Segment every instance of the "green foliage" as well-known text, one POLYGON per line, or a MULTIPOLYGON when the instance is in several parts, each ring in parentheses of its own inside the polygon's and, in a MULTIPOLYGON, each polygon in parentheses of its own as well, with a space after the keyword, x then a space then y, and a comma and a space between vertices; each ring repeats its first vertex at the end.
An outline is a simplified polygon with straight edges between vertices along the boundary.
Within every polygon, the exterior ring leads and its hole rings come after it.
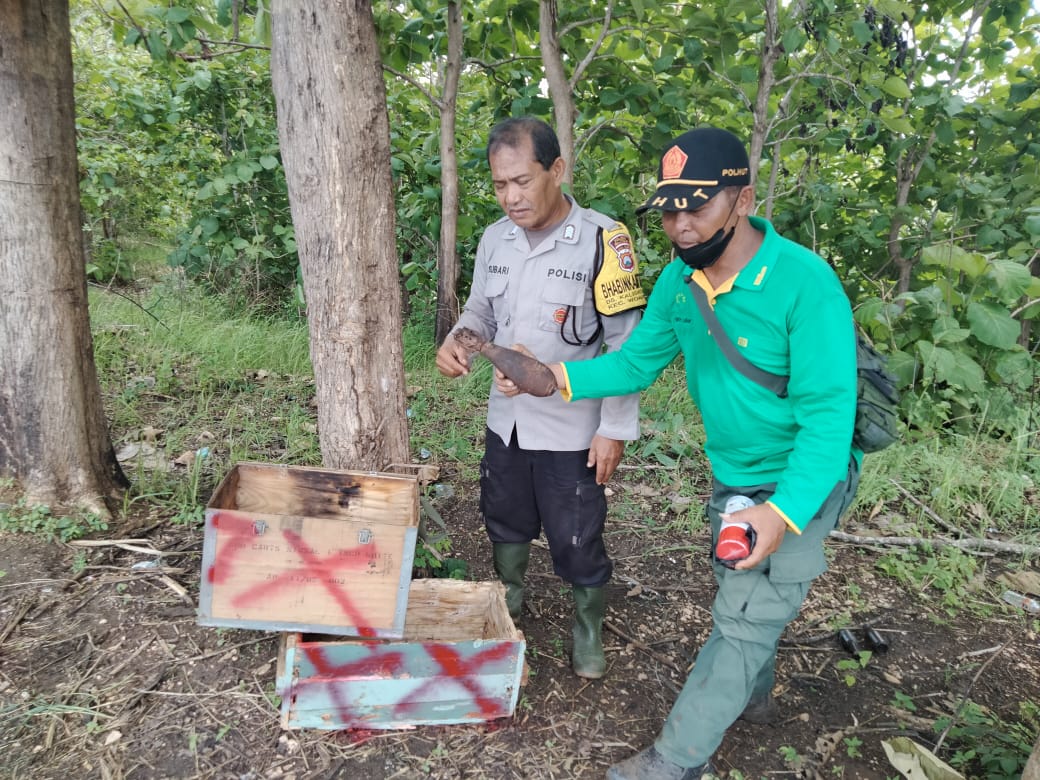
POLYGON ((626 456, 669 468, 688 466, 691 461, 702 458, 703 428, 699 414, 686 389, 684 365, 680 359, 667 368, 657 382, 641 395, 641 438, 627 447, 626 456))
POLYGON ((189 193, 174 169, 189 153, 169 146, 170 120, 177 112, 160 80, 142 77, 150 68, 148 56, 113 45, 105 28, 94 14, 82 9, 74 15, 73 53, 76 73, 75 86, 77 139, 82 209, 89 256, 88 271, 97 281, 130 281, 135 273, 117 239, 124 234, 147 232, 159 237, 167 236, 184 216, 189 193))
POLYGON ((690 460, 699 451, 699 447, 693 440, 693 432, 699 427, 681 414, 666 412, 659 416, 643 418, 641 426, 644 435, 630 447, 631 454, 639 458, 659 464, 669 468, 676 468, 681 460, 690 460))
POLYGON ((807 761, 806 757, 799 754, 795 748, 790 746, 781 746, 778 751, 785 765, 790 769, 796 771, 800 771, 807 761))
MULTIPOLYGON (((651 189, 659 155, 666 141, 693 124, 718 123, 746 136, 753 102, 764 98, 768 121, 758 186, 764 209, 782 233, 818 250, 834 262, 863 321, 889 352, 905 384, 904 411, 912 433, 950 428, 1017 437, 1036 428, 1031 404, 1022 402, 1032 384, 1034 357, 1023 327, 1040 309, 1030 272, 1040 231, 1036 41, 1040 21, 1017 4, 997 4, 973 21, 969 7, 946 1, 920 8, 895 1, 865 8, 849 1, 781 6, 781 48, 772 89, 759 82, 764 18, 754 4, 671 5, 647 1, 617 4, 605 30, 600 7, 559 6, 560 41, 573 74, 577 152, 573 189, 580 202, 619 217, 633 228, 648 287, 668 258, 670 250, 654 216, 635 218, 631 210, 651 189)), ((171 261, 211 287, 291 310, 302 307, 296 251, 278 150, 268 68, 269 15, 265 3, 241 9, 233 28, 229 2, 162 6, 133 2, 110 6, 113 22, 99 18, 90 6, 75 4, 80 138, 85 213, 99 246, 90 271, 101 280, 131 275, 109 231, 113 224, 145 225, 177 235, 171 261), (262 48, 217 46, 218 39, 262 48), (108 29, 118 47, 98 35, 108 29)), ((373 9, 387 76, 401 274, 412 309, 429 317, 435 298, 440 202, 439 126, 434 105, 446 43, 445 6, 418 2, 373 9)), ((536 7, 486 0, 462 7, 465 64, 457 106, 461 207, 457 233, 465 288, 479 233, 500 214, 488 186, 483 146, 489 126, 504 116, 530 112, 550 119, 551 105, 544 92, 536 7)))
POLYGON ((435 368, 435 348, 432 331, 424 320, 416 316, 406 327, 404 334, 404 362, 408 384, 408 418, 413 451, 421 460, 434 462, 453 461, 466 477, 475 477, 477 465, 482 455, 487 402, 492 376, 492 365, 481 357, 474 357, 469 376, 451 379, 440 375, 435 368))
POLYGON ((912 713, 917 711, 917 706, 911 697, 901 691, 894 691, 893 698, 891 704, 894 707, 912 713))
POLYGON ((849 757, 852 758, 860 757, 862 754, 860 748, 864 742, 857 737, 852 737, 844 737, 843 741, 846 747, 846 752, 849 757))
POLYGON ((1020 263, 970 252, 950 243, 923 249, 921 282, 928 285, 898 296, 889 304, 877 298, 866 302, 856 311, 857 320, 869 329, 873 338, 889 348, 889 366, 906 389, 902 403, 911 428, 927 431, 941 427, 987 435, 1020 436, 1030 430, 1036 419, 1031 405, 1020 403, 1035 381, 1035 360, 1018 342, 1023 326, 1013 315, 1021 300, 1040 294, 1040 282, 1020 263))
POLYGON ((215 290, 234 290, 253 303, 267 301, 270 307, 293 302, 298 262, 284 175, 279 156, 269 72, 264 54, 240 55, 235 68, 224 63, 195 63, 177 72, 174 87, 185 108, 177 131, 184 140, 209 147, 210 158, 192 170, 187 183, 194 188, 191 201, 192 212, 184 229, 178 233, 170 261, 174 267, 183 267, 190 277, 199 279, 215 290))
POLYGON ((101 239, 94 242, 90 259, 86 266, 86 272, 88 277, 99 282, 110 281, 120 283, 127 283, 133 280, 135 273, 135 269, 127 260, 122 249, 116 241, 111 239, 101 239))
POLYGON ((462 559, 450 557, 452 545, 450 537, 444 537, 433 543, 423 541, 416 545, 413 566, 414 577, 437 578, 443 578, 465 580, 468 573, 468 564, 462 559))
POLYGON ((868 665, 873 655, 871 651, 863 650, 858 653, 857 658, 853 659, 843 659, 836 662, 835 668, 843 673, 843 680, 848 687, 853 687, 857 681, 857 674, 868 665))
MULTIPOLYGON (((392 159, 391 163, 396 193, 396 227, 401 271, 411 307, 416 310, 432 312, 436 301, 438 242, 441 224, 440 205, 440 161, 438 120, 427 99, 407 92, 405 86, 390 81, 388 89, 400 93, 390 103, 392 159)), ((478 136, 480 123, 460 129, 457 140, 459 148, 460 189, 465 199, 457 222, 460 257, 474 257, 482 228, 499 217, 500 213, 491 193, 487 167, 483 158, 482 141, 478 136)))
POLYGON ((886 554, 876 563, 879 569, 922 594, 927 596, 930 591, 937 591, 943 605, 949 609, 964 608, 977 567, 977 559, 956 548, 943 549, 937 552, 929 551, 925 542, 926 551, 906 550, 886 554))
POLYGON ((948 745, 955 753, 947 760, 954 768, 981 767, 985 777, 991 780, 1013 780, 1019 778, 1031 751, 1037 730, 1040 726, 1040 709, 1035 702, 1020 702, 1018 715, 1021 720, 1009 722, 1002 719, 999 715, 969 700, 959 710, 955 719, 945 717, 937 720, 935 726, 937 730, 944 731, 948 728, 948 745))
POLYGON ((49 506, 38 504, 29 504, 23 499, 18 499, 14 504, 0 509, 0 531, 30 534, 54 541, 67 542, 107 530, 108 525, 101 517, 93 513, 83 512, 72 514, 54 514, 49 506))
POLYGON ((896 500, 906 493, 921 503, 907 505, 900 535, 929 536, 942 530, 931 513, 954 522, 965 534, 982 538, 993 532, 1006 536, 1040 532, 1040 517, 1035 498, 1037 485, 1040 481, 1033 449, 1020 440, 1009 444, 983 436, 967 436, 950 433, 875 454, 866 458, 853 511, 867 510, 880 500, 896 500))
MULTIPOLYGON (((90 6, 76 10, 76 67, 86 75, 77 80, 77 112, 84 212, 95 244, 113 239, 116 231, 154 230, 161 237, 176 236, 170 262, 216 290, 235 293, 251 303, 264 302, 271 308, 295 306, 297 259, 284 175, 280 164, 267 50, 229 47, 215 56, 213 40, 231 40, 231 19, 225 11, 194 7, 164 7, 131 2, 111 8, 110 20, 101 21, 90 6), (105 25, 112 38, 101 35, 105 25)), ((245 43, 263 41, 262 3, 236 17, 238 40, 245 43)), ((102 280, 121 276, 108 245, 101 244, 92 261, 92 273, 102 280)))

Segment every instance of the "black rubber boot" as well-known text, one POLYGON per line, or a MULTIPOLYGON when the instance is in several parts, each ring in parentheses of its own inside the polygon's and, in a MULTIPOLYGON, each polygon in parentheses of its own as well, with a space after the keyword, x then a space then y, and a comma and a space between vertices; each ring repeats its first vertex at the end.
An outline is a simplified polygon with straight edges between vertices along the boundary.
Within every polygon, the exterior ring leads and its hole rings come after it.
POLYGON ((767 695, 760 698, 752 698, 738 719, 756 725, 771 725, 776 723, 779 717, 778 708, 772 695, 767 695))
POLYGON ((520 617, 522 607, 524 588, 524 577, 528 565, 530 553, 530 543, 493 543, 493 563, 495 572, 506 588, 506 602, 510 616, 514 621, 520 617))
POLYGON ((575 616, 573 632, 572 668, 577 676, 588 679, 599 679, 605 674, 606 666, 601 634, 605 610, 604 588, 583 587, 574 585, 573 590, 575 605, 575 616))

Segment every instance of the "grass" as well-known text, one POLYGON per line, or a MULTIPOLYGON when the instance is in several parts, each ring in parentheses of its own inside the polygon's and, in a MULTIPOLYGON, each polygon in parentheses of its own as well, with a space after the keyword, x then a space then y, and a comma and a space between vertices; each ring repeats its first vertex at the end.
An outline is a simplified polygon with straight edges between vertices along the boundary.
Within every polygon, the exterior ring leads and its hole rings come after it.
POLYGON ((230 311, 224 302, 186 287, 178 288, 169 283, 157 285, 134 300, 103 290, 91 290, 90 303, 98 371, 117 452, 138 441, 162 451, 161 458, 144 453, 124 463, 135 485, 129 500, 153 500, 194 520, 201 516, 196 508, 231 464, 247 459, 312 464, 320 463, 316 428, 312 417, 313 379, 309 361, 307 328, 305 322, 252 317, 230 311), (194 455, 184 467, 169 465, 187 452, 194 455))
POLYGON ((956 433, 895 446, 866 458, 859 491, 854 509, 864 510, 878 501, 895 501, 905 490, 921 504, 910 503, 903 521, 923 532, 936 529, 938 525, 927 510, 970 535, 980 536, 996 531, 1010 539, 1036 536, 1040 529, 1040 504, 1037 500, 1040 481, 1040 462, 1037 451, 1013 442, 995 440, 982 436, 968 437, 956 433))

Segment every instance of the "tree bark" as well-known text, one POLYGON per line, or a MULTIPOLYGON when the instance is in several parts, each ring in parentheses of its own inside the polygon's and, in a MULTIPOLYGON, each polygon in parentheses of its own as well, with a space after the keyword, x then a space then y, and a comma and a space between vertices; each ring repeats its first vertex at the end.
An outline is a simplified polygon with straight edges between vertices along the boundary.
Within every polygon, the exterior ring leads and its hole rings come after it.
POLYGON ((109 516, 110 505, 128 483, 116 459, 105 420, 90 331, 76 155, 70 29, 66 0, 0 0, 0 103, 0 213, 0 347, 0 476, 14 480, 27 501, 68 509, 77 507, 109 516))
MULTIPOLYGON (((756 186, 761 159, 769 128, 769 102, 776 81, 775 66, 780 57, 781 52, 778 29, 778 0, 767 0, 764 4, 765 22, 760 53, 757 91, 754 103, 752 133, 749 144, 750 181, 752 186, 756 186)), ((779 147, 775 155, 779 157, 779 147)))
POLYGON ((272 15, 272 81, 276 102, 280 144, 307 299, 311 356, 315 374, 320 444, 324 464, 331 468, 376 469, 410 460, 406 422, 401 305, 397 287, 398 274, 386 96, 371 5, 354 0, 275 2, 272 15))
POLYGON ((574 163, 574 125, 577 113, 574 101, 572 86, 566 74, 558 36, 558 13, 556 0, 540 0, 540 44, 543 66, 554 111, 555 129, 560 145, 561 155, 566 165, 564 179, 565 184, 572 190, 574 163))
POLYGON ((455 135, 458 86, 462 65, 463 35, 459 1, 449 0, 447 10, 447 34, 448 47, 442 95, 438 105, 440 121, 441 193, 441 220, 438 262, 437 307, 435 338, 439 346, 457 321, 459 314, 458 284, 460 275, 460 266, 457 243, 459 200, 458 170, 455 135))

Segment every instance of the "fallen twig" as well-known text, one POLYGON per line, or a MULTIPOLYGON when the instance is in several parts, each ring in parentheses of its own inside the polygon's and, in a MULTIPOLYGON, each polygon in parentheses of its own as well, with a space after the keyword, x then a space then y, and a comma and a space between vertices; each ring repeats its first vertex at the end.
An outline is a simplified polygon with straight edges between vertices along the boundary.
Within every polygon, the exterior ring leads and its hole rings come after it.
MULTIPOLYGON (((143 569, 135 569, 131 566, 102 565, 87 565, 84 568, 90 571, 101 571, 126 572, 129 570, 133 575, 144 574, 150 575, 159 574, 184 574, 187 570, 179 567, 159 566, 143 569)), ((126 581, 128 578, 124 578, 120 581, 126 581)))
POLYGON ((171 590, 182 600, 193 605, 193 601, 189 595, 186 588, 165 574, 161 574, 157 577, 163 584, 171 590))
POLYGON ((987 648, 963 653, 957 656, 957 660, 963 660, 971 657, 993 653, 997 653, 1003 649, 1003 646, 995 646, 993 647, 987 648))
POLYGON ((926 515, 945 529, 950 532, 961 537, 966 537, 967 535, 964 531, 951 523, 947 521, 930 508, 894 479, 888 480, 902 492, 905 497, 924 511, 926 515))
POLYGON ((968 701, 968 696, 971 690, 982 674, 986 669, 1003 651, 1010 644, 1011 640, 1009 640, 1002 645, 983 663, 970 682, 962 695, 961 700, 949 722, 940 735, 933 748, 932 752, 937 754, 947 735, 950 730, 959 719, 968 701))
POLYGON ((812 645, 831 640, 835 637, 836 631, 830 630, 825 632, 812 635, 800 634, 790 638, 780 637, 779 645, 783 647, 801 647, 805 645, 812 645))
POLYGON ((46 601, 39 605, 29 618, 31 620, 35 620, 60 601, 64 593, 68 591, 70 587, 79 582, 87 573, 85 569, 80 569, 59 588, 58 592, 53 595, 46 601))
POLYGON ((172 663, 178 666, 192 663, 204 660, 216 656, 224 655, 228 653, 250 645, 258 644, 267 641, 274 641, 274 635, 267 635, 249 640, 219 648, 216 650, 204 653, 191 657, 180 659, 172 663))
POLYGON ((1040 545, 1030 545, 976 538, 950 539, 943 537, 930 538, 916 537, 881 537, 854 535, 832 529, 828 537, 841 541, 872 547, 898 546, 907 547, 931 546, 938 547, 952 547, 965 550, 973 550, 1027 556, 1040 554, 1040 545))
POLYGON ((630 636, 609 620, 604 620, 603 626, 616 635, 630 644, 649 655, 660 663, 667 666, 682 675, 686 675, 686 670, 676 664, 670 659, 662 655, 646 644, 630 636))
POLYGON ((153 691, 161 682, 168 670, 169 664, 163 664, 153 675, 142 683, 139 687, 135 689, 134 693, 122 706, 118 714, 122 715, 129 712, 145 695, 153 691))
POLYGON ((163 551, 157 550, 152 547, 142 547, 137 544, 141 542, 148 543, 148 540, 142 539, 134 539, 130 540, 74 540, 68 543, 72 546, 83 547, 98 547, 113 546, 125 550, 152 556, 157 556, 161 557, 187 554, 186 551, 163 551))
POLYGON ((22 600, 22 602, 8 621, 0 635, 0 646, 2 646, 6 640, 19 624, 31 608, 35 600, 35 595, 30 595, 22 600))
POLYGON ((122 298, 128 301, 154 320, 159 325, 168 331, 171 329, 155 315, 130 296, 128 296, 117 290, 113 289, 111 285, 104 285, 88 280, 88 285, 100 290, 104 291, 122 298))

